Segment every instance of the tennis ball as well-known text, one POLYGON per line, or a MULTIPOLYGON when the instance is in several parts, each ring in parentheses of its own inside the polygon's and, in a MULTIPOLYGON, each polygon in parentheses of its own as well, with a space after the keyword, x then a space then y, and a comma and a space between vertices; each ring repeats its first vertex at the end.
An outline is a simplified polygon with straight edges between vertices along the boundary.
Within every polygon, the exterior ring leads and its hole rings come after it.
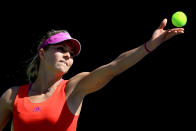
POLYGON ((172 24, 177 27, 181 27, 186 25, 187 21, 187 17, 186 14, 181 11, 179 11, 175 12, 172 16, 172 18, 171 21, 172 19, 172 24))

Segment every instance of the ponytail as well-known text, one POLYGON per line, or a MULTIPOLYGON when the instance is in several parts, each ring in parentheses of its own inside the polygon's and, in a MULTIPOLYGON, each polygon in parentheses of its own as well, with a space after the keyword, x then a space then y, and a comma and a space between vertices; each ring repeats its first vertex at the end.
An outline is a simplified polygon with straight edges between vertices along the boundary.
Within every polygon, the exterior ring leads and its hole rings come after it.
POLYGON ((40 64, 40 60, 38 55, 34 56, 31 62, 28 66, 27 70, 26 71, 29 82, 32 83, 35 81, 38 75, 39 68, 40 64))

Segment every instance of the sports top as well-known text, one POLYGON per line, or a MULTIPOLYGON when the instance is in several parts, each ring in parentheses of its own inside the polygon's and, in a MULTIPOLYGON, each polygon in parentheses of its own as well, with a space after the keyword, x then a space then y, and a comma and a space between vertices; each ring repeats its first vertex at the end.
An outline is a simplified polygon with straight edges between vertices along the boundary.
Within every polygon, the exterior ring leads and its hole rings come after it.
POLYGON ((28 91, 30 87, 30 84, 25 85, 21 86, 20 87, 17 94, 14 102, 13 113, 13 123, 14 131, 76 131, 77 123, 79 116, 80 115, 74 115, 69 109, 67 103, 65 92, 66 84, 68 80, 64 80, 62 79, 60 83, 51 96, 46 100, 42 102, 38 103, 32 103, 29 98, 28 95, 28 91))

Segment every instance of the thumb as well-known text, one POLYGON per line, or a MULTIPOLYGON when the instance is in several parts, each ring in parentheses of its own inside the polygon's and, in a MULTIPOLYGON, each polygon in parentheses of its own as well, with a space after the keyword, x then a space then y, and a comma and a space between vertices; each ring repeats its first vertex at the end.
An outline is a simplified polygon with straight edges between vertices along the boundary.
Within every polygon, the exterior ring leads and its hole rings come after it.
POLYGON ((164 19, 163 20, 160 25, 159 28, 159 29, 163 29, 166 25, 167 23, 167 19, 166 18, 164 19))

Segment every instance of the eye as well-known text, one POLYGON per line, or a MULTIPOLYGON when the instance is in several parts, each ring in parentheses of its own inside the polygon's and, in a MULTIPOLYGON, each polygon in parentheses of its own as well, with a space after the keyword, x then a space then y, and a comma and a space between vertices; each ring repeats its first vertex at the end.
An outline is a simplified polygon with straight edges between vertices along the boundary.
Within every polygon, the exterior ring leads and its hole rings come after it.
POLYGON ((70 54, 72 58, 76 56, 75 55, 73 52, 70 52, 70 54))
POLYGON ((57 50, 61 52, 65 52, 65 49, 62 47, 57 47, 57 50))
MULTIPOLYGON (((64 53, 69 51, 68 50, 62 47, 57 47, 57 49, 56 47, 57 51, 64 53)), ((70 53, 70 55, 72 58, 76 56, 75 55, 72 51, 68 52, 70 53)))

